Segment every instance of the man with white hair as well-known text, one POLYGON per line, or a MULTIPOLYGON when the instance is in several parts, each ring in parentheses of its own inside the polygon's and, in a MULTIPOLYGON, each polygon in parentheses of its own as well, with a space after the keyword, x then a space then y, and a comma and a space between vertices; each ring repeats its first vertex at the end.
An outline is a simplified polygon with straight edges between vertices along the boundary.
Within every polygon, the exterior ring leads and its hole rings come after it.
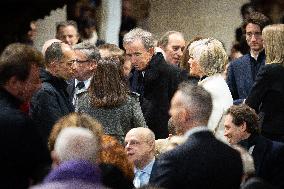
POLYGON ((131 63, 134 68, 131 72, 130 83, 131 90, 139 94, 140 96, 140 104, 147 126, 154 132, 157 139, 168 137, 168 124, 169 116, 168 112, 171 99, 179 83, 183 80, 185 80, 184 75, 181 75, 181 70, 175 66, 167 64, 162 54, 160 53, 155 54, 154 49, 154 39, 151 33, 140 28, 136 28, 124 35, 123 43, 126 53, 126 60, 131 62, 131 63))
POLYGON ((96 162, 98 154, 98 143, 95 135, 89 130, 85 128, 75 127, 70 127, 68 128, 64 128, 59 134, 56 140, 54 147, 54 151, 52 151, 53 166, 59 165, 61 163, 65 161, 72 160, 87 160, 94 163, 96 162))
POLYGON ((96 164, 97 163, 98 153, 99 149, 98 148, 99 144, 96 135, 88 129, 79 127, 69 127, 62 129, 57 138, 55 144, 54 149, 52 152, 53 166, 53 170, 45 178, 43 184, 34 188, 71 188, 104 188, 101 184, 101 172, 96 164))
POLYGON ((144 185, 148 184, 152 169, 153 165, 155 161, 155 135, 150 129, 141 127, 131 129, 126 135, 125 140, 125 149, 128 156, 128 158, 134 165, 134 170, 135 176, 133 181, 134 187, 138 188, 144 185))

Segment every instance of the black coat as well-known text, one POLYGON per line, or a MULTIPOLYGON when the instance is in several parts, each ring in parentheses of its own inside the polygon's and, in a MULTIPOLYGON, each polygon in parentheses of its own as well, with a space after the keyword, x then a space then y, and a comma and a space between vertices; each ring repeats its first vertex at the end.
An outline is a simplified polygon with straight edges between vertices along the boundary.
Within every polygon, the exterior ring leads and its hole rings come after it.
POLYGON ((210 131, 199 131, 189 136, 188 140, 183 144, 170 151, 163 154, 161 156, 153 167, 150 182, 151 184, 170 189, 184 188, 197 189, 239 189, 242 172, 242 162, 239 153, 227 145, 216 139, 210 131))
POLYGON ((252 153, 252 156, 254 160, 255 169, 255 173, 257 177, 259 177, 263 179, 271 184, 280 188, 284 188, 284 144, 279 142, 272 141, 262 136, 256 135, 251 135, 248 139, 241 141, 239 144, 245 148, 248 149, 253 146, 254 146, 252 153))
POLYGON ((66 90, 67 84, 63 79, 52 76, 50 73, 44 70, 41 70, 42 87, 33 97, 31 101, 31 109, 30 109, 32 117, 40 131, 42 135, 44 140, 46 143, 51 130, 56 121, 62 117, 74 111, 74 108, 71 101, 69 96, 66 90))
POLYGON ((8 92, 3 89, 0 89, 0 147, 1 151, 0 156, 1 188, 27 188, 31 179, 36 179, 40 174, 44 173, 44 167, 50 163, 49 153, 46 146, 43 143, 37 130, 32 121, 27 114, 20 111, 20 102, 8 92))
POLYGON ((144 78, 141 77, 141 71, 133 70, 130 79, 130 84, 132 91, 140 94, 140 102, 142 110, 147 126, 155 133, 156 139, 168 137, 168 125, 169 115, 168 113, 171 99, 173 96, 178 86, 181 81, 186 80, 186 75, 182 74, 180 69, 172 65, 166 63, 161 53, 157 53, 159 54, 154 55, 145 71, 144 78))
POLYGON ((269 138, 273 140, 278 140, 277 137, 282 138, 282 142, 284 142, 284 67, 280 64, 268 64, 263 67, 260 71, 249 95, 245 103, 257 111, 262 119, 261 122, 262 135, 269 138))

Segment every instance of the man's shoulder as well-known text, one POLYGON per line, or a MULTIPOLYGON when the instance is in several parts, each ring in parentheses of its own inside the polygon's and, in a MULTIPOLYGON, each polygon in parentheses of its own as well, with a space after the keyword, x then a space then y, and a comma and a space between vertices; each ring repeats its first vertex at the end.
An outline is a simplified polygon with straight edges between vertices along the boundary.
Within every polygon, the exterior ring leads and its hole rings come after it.
POLYGON ((238 65, 243 64, 249 62, 250 62, 250 56, 251 58, 250 54, 246 54, 241 57, 235 60, 230 63, 231 66, 240 66, 238 65))

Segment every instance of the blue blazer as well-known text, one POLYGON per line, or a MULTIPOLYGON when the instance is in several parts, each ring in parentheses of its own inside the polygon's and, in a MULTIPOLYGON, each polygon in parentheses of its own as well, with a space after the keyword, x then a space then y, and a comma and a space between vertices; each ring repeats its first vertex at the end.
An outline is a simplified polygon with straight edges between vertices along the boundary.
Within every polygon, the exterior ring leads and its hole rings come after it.
POLYGON ((239 189, 242 172, 242 164, 240 156, 238 152, 215 138, 211 132, 207 131, 201 131, 190 135, 185 143, 166 153, 161 155, 159 159, 157 159, 153 167, 150 179, 150 184, 169 189, 189 188, 194 189, 239 189))
MULTIPOLYGON (((247 54, 230 63, 228 70, 227 83, 228 85, 235 103, 237 103, 246 99, 253 85, 255 80, 255 76, 257 75, 252 68, 252 64, 256 62, 254 58, 252 58, 250 54, 247 54)), ((258 64, 259 62, 258 71, 265 63, 265 54, 263 50, 259 55, 257 62, 258 64)))

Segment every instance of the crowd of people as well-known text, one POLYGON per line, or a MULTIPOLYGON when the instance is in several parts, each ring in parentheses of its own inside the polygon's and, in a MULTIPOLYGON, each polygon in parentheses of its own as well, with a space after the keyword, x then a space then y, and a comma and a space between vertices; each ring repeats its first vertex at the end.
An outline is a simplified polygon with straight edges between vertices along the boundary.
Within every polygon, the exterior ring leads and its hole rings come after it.
POLYGON ((272 24, 266 16, 259 12, 251 11, 244 19, 242 31, 249 48, 248 53, 230 61, 222 43, 213 37, 197 36, 190 42, 186 42, 184 35, 177 31, 167 31, 158 40, 154 39, 153 34, 141 28, 135 28, 125 33, 122 41, 123 49, 98 39, 94 29, 90 38, 79 34, 76 21, 57 22, 55 39, 46 40, 41 53, 28 44, 12 43, 5 48, 0 57, 0 143, 2 151, 0 156, 1 188, 32 188, 36 189, 53 188, 110 188, 119 189, 144 188, 243 189, 260 188, 284 188, 284 24, 272 24))

